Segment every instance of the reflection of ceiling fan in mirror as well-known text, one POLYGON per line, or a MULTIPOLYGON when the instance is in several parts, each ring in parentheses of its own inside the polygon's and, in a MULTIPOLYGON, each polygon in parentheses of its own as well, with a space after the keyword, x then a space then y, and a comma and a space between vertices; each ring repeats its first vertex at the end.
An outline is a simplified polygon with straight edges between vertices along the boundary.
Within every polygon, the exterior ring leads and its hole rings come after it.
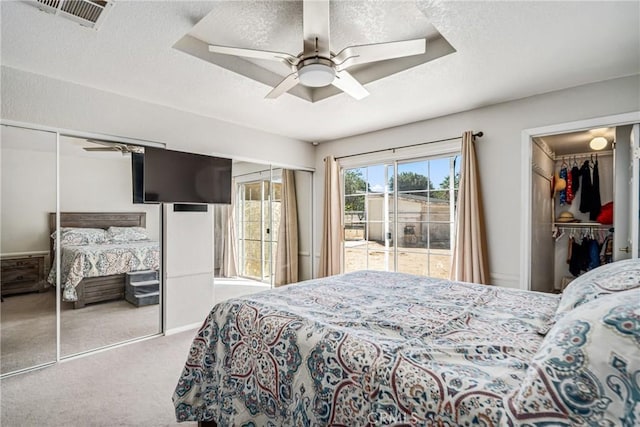
POLYGON ((132 153, 144 153, 143 147, 113 142, 102 141, 91 139, 87 139, 87 142, 102 145, 101 147, 83 147, 84 151, 95 152, 119 152, 124 155, 132 153))
POLYGON ((209 45, 209 52, 250 58, 280 61, 290 68, 291 72, 274 88, 267 94, 266 98, 276 98, 288 91, 298 84, 309 87, 320 87, 332 85, 356 99, 362 99, 370 93, 346 69, 356 65, 402 58, 425 53, 426 42, 424 38, 409 40, 345 47, 337 54, 332 53, 329 36, 329 0, 303 0, 303 51, 296 56, 286 53, 275 52, 217 45, 209 45))

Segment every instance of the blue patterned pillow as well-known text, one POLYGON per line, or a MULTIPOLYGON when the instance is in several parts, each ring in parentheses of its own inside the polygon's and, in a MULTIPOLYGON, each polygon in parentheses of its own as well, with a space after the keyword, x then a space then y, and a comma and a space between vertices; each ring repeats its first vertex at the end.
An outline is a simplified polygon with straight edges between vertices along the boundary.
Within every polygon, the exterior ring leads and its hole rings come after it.
POLYGON ((564 291, 556 312, 556 320, 568 312, 581 305, 606 295, 617 292, 623 291, 640 287, 640 259, 631 259, 607 264, 591 270, 572 281, 564 291))
POLYGON ((145 228, 139 227, 117 227, 113 226, 108 228, 108 235, 109 241, 117 243, 138 241, 149 240, 149 236, 148 236, 145 228))
MULTIPOLYGON (((107 234, 106 230, 97 228, 82 228, 62 227, 60 230, 60 234, 61 238, 60 243, 62 245, 85 245, 106 243, 107 239, 107 234)), ((57 234, 55 231, 51 236, 54 240, 54 245, 57 234)))
POLYGON ((524 420, 535 415, 536 422, 543 421, 556 425, 565 422, 571 425, 610 426, 640 426, 640 334, 640 288, 603 296, 595 301, 581 305, 561 318, 548 333, 531 362, 521 388, 510 399, 509 405, 515 418, 524 420))

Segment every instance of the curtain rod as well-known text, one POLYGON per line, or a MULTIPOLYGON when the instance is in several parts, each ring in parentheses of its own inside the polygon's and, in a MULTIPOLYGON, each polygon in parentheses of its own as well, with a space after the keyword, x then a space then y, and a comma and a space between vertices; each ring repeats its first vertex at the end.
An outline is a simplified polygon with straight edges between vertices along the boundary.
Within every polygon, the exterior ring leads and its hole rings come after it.
MULTIPOLYGON (((454 137, 436 140, 425 142, 407 145, 395 147, 376 150, 366 152, 362 153, 341 156, 334 158, 337 160, 345 158, 370 154, 382 152, 387 151, 391 151, 395 152, 395 150, 419 146, 433 143, 451 141, 462 138, 462 136, 454 137)), ((481 137, 485 134, 481 131, 473 134, 473 137, 481 137)))

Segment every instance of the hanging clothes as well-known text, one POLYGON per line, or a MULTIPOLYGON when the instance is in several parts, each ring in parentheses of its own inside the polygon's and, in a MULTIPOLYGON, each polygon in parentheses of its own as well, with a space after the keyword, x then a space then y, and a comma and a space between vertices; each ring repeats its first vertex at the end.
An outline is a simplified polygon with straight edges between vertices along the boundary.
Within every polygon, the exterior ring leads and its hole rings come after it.
POLYGON ((580 169, 580 175, 582 183, 581 186, 582 191, 581 196, 580 204, 579 208, 580 212, 585 213, 590 212, 592 206, 591 202, 592 194, 591 171, 589 165, 589 160, 586 160, 580 169))
POLYGON ((579 168, 577 163, 574 158, 574 160, 573 165, 571 170, 572 184, 572 191, 575 198, 575 194, 576 195, 580 188, 580 168, 579 168))
MULTIPOLYGON (((559 201, 561 206, 564 206, 566 203, 566 186, 565 184, 565 188, 560 191, 559 194, 559 201)), ((560 178, 565 180, 566 183, 567 181, 567 168, 565 167, 561 167, 559 174, 560 178)))
POLYGON ((567 261, 566 259, 567 264, 571 264, 572 254, 573 249, 575 241, 573 237, 574 236, 570 236, 568 240, 567 257, 567 261))
POLYGON ((590 211, 589 219, 592 221, 596 221, 601 210, 601 202, 600 191, 599 176, 597 154, 593 170, 592 195, 590 201, 590 206, 589 213, 590 211))
POLYGON ((590 257, 590 238, 584 237, 580 243, 575 242, 575 239, 572 244, 571 257, 569 265, 569 270, 571 274, 577 277, 578 276, 589 269, 590 257))
POLYGON ((613 233, 609 233, 604 240, 602 245, 600 255, 602 265, 603 264, 612 263, 613 245, 613 233))
POLYGON ((589 239, 589 262, 588 266, 589 270, 596 268, 600 265, 600 248, 597 240, 593 239, 589 239))
POLYGON ((573 176, 572 170, 567 170, 567 174, 566 179, 567 183, 566 190, 566 204, 571 205, 574 198, 573 181, 573 176))
POLYGON ((581 257, 580 253, 582 250, 580 243, 579 245, 573 238, 569 240, 572 247, 571 252, 571 257, 569 260, 569 270, 572 275, 576 277, 580 275, 581 271, 581 257))

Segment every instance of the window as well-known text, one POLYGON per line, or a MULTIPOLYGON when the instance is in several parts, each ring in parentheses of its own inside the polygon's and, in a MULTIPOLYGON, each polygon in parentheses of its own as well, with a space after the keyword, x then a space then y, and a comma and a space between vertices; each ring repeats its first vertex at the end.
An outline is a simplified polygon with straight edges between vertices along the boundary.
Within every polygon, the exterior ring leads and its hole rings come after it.
POLYGON ((458 155, 448 155, 404 161, 385 162, 353 168, 343 169, 344 189, 344 272, 366 269, 403 272, 442 278, 449 278, 452 245, 454 236, 454 219, 459 177, 459 166, 458 155))

